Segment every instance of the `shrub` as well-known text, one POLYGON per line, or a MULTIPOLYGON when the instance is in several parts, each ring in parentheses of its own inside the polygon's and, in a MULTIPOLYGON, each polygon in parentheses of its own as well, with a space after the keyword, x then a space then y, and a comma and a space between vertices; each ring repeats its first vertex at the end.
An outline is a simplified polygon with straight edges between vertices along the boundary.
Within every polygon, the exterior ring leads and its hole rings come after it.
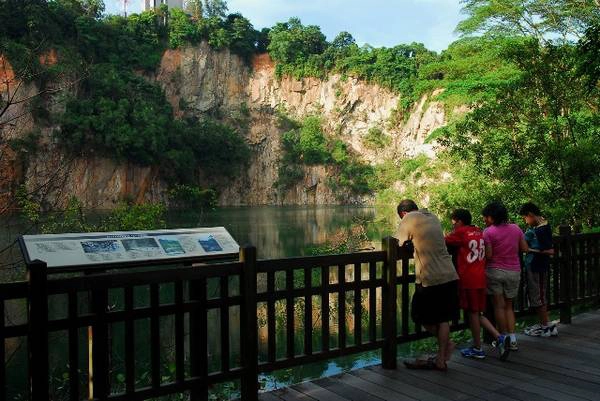
POLYGON ((369 128, 367 135, 363 138, 363 143, 365 147, 375 150, 384 148, 391 144, 391 138, 385 135, 381 129, 376 127, 369 128))

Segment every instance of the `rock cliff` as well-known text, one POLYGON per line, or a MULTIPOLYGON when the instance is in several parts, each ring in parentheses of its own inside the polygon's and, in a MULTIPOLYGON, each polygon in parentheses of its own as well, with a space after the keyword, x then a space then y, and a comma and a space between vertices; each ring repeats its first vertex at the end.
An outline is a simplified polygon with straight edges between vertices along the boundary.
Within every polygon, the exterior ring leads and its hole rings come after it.
MULTIPOLYGON (((295 79, 290 77, 276 78, 274 65, 267 54, 256 56, 250 64, 228 51, 214 51, 205 42, 197 46, 165 51, 159 69, 147 78, 160 84, 173 108, 175 117, 211 115, 236 125, 243 115, 245 136, 252 149, 251 161, 245 170, 240 172, 235 180, 224 185, 218 180, 204 184, 216 186, 220 192, 219 204, 226 205, 366 203, 368 198, 333 192, 327 185, 327 177, 334 173, 331 166, 304 167, 304 177, 299 184, 287 191, 281 192, 275 187, 281 156, 281 129, 277 124, 276 110, 283 110, 292 117, 299 118, 316 113, 322 116, 326 133, 342 138, 363 162, 374 164, 386 159, 423 153, 433 156, 433 145, 424 143, 428 135, 446 122, 444 106, 425 97, 415 104, 409 117, 399 122, 394 117, 400 96, 384 88, 353 78, 333 74, 323 81, 316 78, 295 79), (371 128, 378 128, 387 138, 390 145, 380 149, 373 149, 365 145, 364 139, 371 128)), ((160 180, 156 169, 114 162, 106 159, 66 159, 51 141, 51 132, 56 126, 42 129, 40 143, 41 150, 29 159, 26 166, 21 165, 23 155, 12 151, 2 144, 0 164, 6 176, 1 179, 0 190, 6 199, 14 192, 15 182, 24 182, 30 190, 42 185, 50 174, 59 174, 60 178, 53 187, 46 189, 47 202, 61 203, 74 194, 90 207, 110 208, 121 200, 152 201, 162 200, 169 183, 160 180)), ((24 135, 35 128, 30 114, 20 118, 18 132, 3 132, 3 137, 24 135)), ((24 113, 23 106, 15 106, 10 113, 24 113)), ((34 93, 37 89, 32 85, 27 85, 26 91, 34 93)), ((52 96, 47 96, 45 101, 52 102, 52 96)))

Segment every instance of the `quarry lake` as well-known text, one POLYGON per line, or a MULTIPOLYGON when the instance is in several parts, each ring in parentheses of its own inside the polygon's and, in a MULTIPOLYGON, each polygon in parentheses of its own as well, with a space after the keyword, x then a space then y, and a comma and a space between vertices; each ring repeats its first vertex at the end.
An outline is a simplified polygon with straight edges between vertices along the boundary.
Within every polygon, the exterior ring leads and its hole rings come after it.
MULTIPOLYGON (((358 239, 353 243, 365 248, 379 248, 382 237, 393 232, 394 222, 378 218, 374 208, 340 206, 298 207, 258 207, 222 208, 201 211, 193 210, 170 211, 165 215, 167 228, 215 227, 223 225, 240 245, 249 244, 256 246, 259 259, 267 259, 309 255, 322 252, 325 247, 342 243, 355 235, 358 239)), ((361 354, 274 372, 261 377, 261 386, 265 390, 379 362, 379 352, 369 352, 361 354)), ((26 368, 27 348, 25 336, 6 341, 8 399, 18 400, 27 398, 26 368)), ((54 400, 67 399, 68 364, 67 358, 68 338, 65 332, 51 333, 49 361, 52 374, 51 389, 54 400)), ((149 319, 140 319, 135 322, 136 386, 149 385, 150 348, 149 319)), ((111 353, 114 369, 111 373, 111 387, 113 392, 124 391, 123 337, 124 324, 111 324, 110 334, 113 339, 111 353)), ((173 372, 174 348, 173 335, 175 322, 172 315, 160 319, 162 378, 168 382, 173 372)), ((214 335, 208 338, 209 370, 218 372, 220 357, 220 310, 213 310, 208 313, 207 324, 214 335)), ((235 366, 240 360, 240 338, 239 334, 240 306, 230 308, 229 318, 230 365, 235 366)), ((15 325, 26 320, 26 299, 7 302, 5 310, 5 321, 15 325)), ((211 399, 226 399, 239 396, 239 383, 231 382, 211 389, 211 399)), ((24 230, 35 232, 14 218, 4 226, 3 244, 9 244, 24 230)), ((9 268, 2 271, 3 281, 24 279, 23 267, 8 265, 18 260, 19 250, 12 251, 12 260, 2 261, 9 268)), ((66 297, 54 296, 49 298, 49 319, 59 318, 67 313, 68 301, 66 297)), ((87 388, 87 348, 85 331, 81 331, 80 344, 81 365, 80 382, 81 388, 87 388)), ((139 286, 134 289, 135 307, 145 307, 150 303, 149 287, 139 286)), ((278 355, 285 354, 286 323, 278 318, 276 325, 278 355)), ((267 343, 266 326, 260 322, 260 317, 265 311, 259 306, 259 352, 265 357, 267 343)), ((111 309, 119 310, 124 307, 123 291, 110 291, 109 296, 111 309)), ((160 302, 173 303, 174 291, 172 284, 160 285, 160 302)), ((294 328, 298 349, 302 349, 303 327, 300 321, 294 328)), ((219 295, 219 284, 208 281, 208 297, 219 295)), ((82 314, 89 307, 88 296, 82 293, 78 295, 82 314)), ((320 327, 314 327, 314 341, 319 344, 321 336, 320 327)), ((331 320, 330 333, 335 337, 338 322, 331 320)), ((329 307, 336 309, 339 300, 331 298, 329 307)), ((350 312, 346 318, 348 327, 352 327, 353 316, 350 312)), ((377 294, 377 311, 379 316, 381 305, 381 294, 377 294)), ((284 312, 286 306, 284 301, 275 305, 284 312)), ((302 312, 303 304, 295 304, 294 308, 302 312)), ((230 288, 239 288, 239 283, 230 283, 230 288)), ((315 309, 319 304, 319 299, 315 299, 315 309)), ((314 315, 315 323, 321 317, 314 315)))
POLYGON ((314 206, 304 207, 282 206, 264 206, 259 207, 221 208, 200 213, 196 211, 172 211, 168 213, 167 223, 170 228, 207 227, 224 226, 240 245, 251 244, 257 247, 258 258, 277 258, 309 255, 315 252, 315 248, 331 242, 339 241, 352 226, 361 226, 365 228, 367 236, 376 243, 380 240, 385 224, 378 228, 375 222, 376 213, 374 208, 349 206, 314 206))

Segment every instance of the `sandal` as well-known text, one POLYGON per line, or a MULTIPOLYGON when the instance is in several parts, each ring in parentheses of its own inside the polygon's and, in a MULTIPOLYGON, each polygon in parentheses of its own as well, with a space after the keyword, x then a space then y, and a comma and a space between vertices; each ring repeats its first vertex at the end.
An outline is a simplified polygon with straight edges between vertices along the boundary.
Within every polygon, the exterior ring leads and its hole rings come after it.
POLYGON ((443 368, 436 365, 437 357, 432 357, 425 360, 421 359, 416 359, 413 361, 406 361, 408 360, 403 361, 404 365, 409 369, 422 370, 430 370, 447 371, 447 364, 444 362, 443 368))

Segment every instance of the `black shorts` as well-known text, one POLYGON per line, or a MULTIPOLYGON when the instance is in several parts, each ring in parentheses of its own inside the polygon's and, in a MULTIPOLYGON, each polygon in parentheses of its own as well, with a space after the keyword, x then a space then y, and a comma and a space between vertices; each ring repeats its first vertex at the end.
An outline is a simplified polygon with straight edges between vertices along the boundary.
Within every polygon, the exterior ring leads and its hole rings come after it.
POLYGON ((458 280, 434 286, 424 287, 418 284, 416 286, 415 292, 412 299, 412 308, 411 312, 412 320, 416 323, 424 325, 433 325, 454 320, 458 320, 460 313, 459 309, 458 280))

